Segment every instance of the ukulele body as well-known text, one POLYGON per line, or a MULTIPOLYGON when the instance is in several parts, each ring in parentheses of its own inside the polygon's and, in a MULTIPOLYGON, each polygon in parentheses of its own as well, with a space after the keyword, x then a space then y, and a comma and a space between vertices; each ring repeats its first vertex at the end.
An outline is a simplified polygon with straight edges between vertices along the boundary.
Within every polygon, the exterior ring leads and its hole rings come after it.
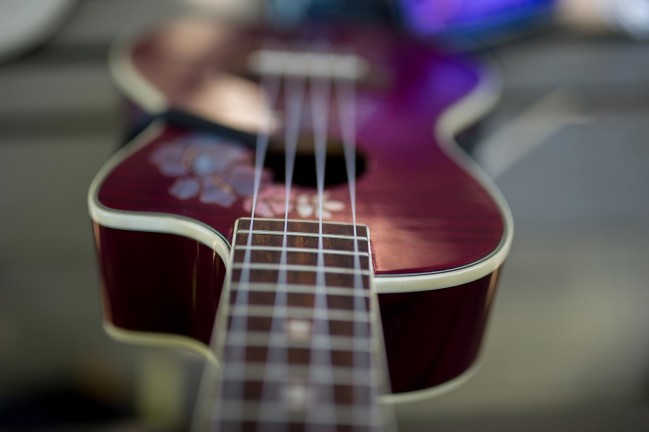
MULTIPOLYGON (((327 34, 330 49, 354 49, 354 53, 370 65, 369 77, 358 83, 356 135, 361 172, 357 178, 357 221, 370 226, 375 278, 390 376, 393 401, 424 397, 461 381, 476 361, 500 271, 511 245, 512 223, 508 207, 494 186, 452 142, 453 134, 477 120, 497 99, 497 89, 481 67, 470 59, 441 51, 424 44, 381 32, 338 29, 327 34)), ((117 82, 130 101, 144 113, 179 112, 201 125, 216 125, 199 129, 173 115, 158 119, 108 161, 91 186, 89 200, 101 270, 105 326, 110 334, 121 340, 189 347, 211 356, 207 347, 221 296, 235 220, 250 215, 254 153, 245 141, 259 124, 255 117, 258 101, 253 73, 244 72, 246 56, 262 48, 259 30, 241 32, 189 21, 157 27, 134 42, 123 43, 112 54, 112 69, 117 82), (236 88, 250 104, 224 111, 222 100, 231 96, 222 89, 236 88), (183 36, 196 43, 187 53, 176 46, 183 36)), ((271 163, 264 168, 257 217, 284 218, 284 189, 277 166, 271 163)), ((349 221, 352 215, 346 183, 330 184, 325 188, 324 216, 327 221, 349 221)), ((317 193, 307 180, 292 187, 288 216, 292 219, 316 219, 317 193)), ((332 141, 341 138, 332 112, 329 131, 332 141)), ((274 35, 287 48, 289 35, 274 35)))

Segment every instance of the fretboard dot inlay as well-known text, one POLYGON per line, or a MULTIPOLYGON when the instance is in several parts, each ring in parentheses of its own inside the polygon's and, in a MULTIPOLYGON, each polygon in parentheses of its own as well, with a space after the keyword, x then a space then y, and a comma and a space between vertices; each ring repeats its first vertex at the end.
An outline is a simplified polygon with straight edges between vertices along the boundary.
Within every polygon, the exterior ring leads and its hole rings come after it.
POLYGON ((296 341, 301 341, 308 340, 311 335, 311 324, 309 321, 301 319, 288 319, 286 323, 286 331, 290 339, 296 341))
POLYGON ((312 390, 305 384, 303 383, 293 382, 284 387, 282 396, 290 411, 304 411, 311 402, 313 398, 312 390))

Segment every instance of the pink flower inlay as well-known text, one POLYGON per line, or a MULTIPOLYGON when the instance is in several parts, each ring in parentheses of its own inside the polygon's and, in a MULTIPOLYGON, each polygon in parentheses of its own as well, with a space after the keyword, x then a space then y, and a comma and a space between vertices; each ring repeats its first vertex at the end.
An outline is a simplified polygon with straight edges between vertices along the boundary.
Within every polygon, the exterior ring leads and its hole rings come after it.
MULTIPOLYGON (((286 205, 286 190, 283 185, 269 184, 264 187, 259 193, 255 210, 255 215, 262 217, 275 217, 282 216, 293 211, 293 204, 296 194, 292 189, 289 199, 287 210, 286 205)), ((248 196, 244 201, 244 209, 251 214, 252 210, 253 196, 248 196)))

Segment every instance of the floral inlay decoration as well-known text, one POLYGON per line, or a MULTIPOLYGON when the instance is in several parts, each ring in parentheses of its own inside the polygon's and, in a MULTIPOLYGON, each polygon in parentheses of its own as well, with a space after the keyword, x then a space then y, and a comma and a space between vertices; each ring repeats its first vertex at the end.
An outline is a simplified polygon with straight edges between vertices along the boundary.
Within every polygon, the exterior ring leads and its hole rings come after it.
MULTIPOLYGON (((243 200, 243 207, 246 212, 251 212, 255 178, 254 155, 252 151, 233 142, 216 136, 204 134, 195 134, 160 145, 149 158, 162 174, 176 179, 169 189, 169 194, 180 200, 197 199, 203 203, 229 208, 239 199, 243 200)), ((283 184, 272 183, 270 173, 265 168, 261 176, 261 182, 255 210, 256 215, 262 217, 275 217, 284 216, 285 210, 296 213, 300 218, 318 217, 319 205, 318 194, 294 190, 292 188, 286 210, 286 190, 283 184)), ((333 213, 344 209, 344 203, 330 198, 329 194, 325 191, 322 208, 323 218, 331 218, 333 213)))

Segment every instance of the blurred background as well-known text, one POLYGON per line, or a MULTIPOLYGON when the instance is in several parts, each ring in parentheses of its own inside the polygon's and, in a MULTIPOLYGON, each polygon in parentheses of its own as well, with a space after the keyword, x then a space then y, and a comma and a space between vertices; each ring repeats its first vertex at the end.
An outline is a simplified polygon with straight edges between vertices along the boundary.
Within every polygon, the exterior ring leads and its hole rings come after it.
MULTIPOLYGON (((590 431, 649 430, 649 45, 646 41, 649 6, 643 1, 602 2, 511 1, 518 9, 506 19, 486 7, 509 2, 472 2, 448 2, 445 16, 433 1, 404 1, 398 5, 401 23, 424 36, 467 49, 479 39, 501 70, 504 86, 501 102, 480 129, 480 143, 470 142, 474 156, 495 179, 512 208, 516 225, 514 245, 501 282, 477 373, 462 387, 432 400, 396 408, 401 428, 406 431, 590 431), (413 19, 428 12, 436 19, 413 19)), ((180 430, 196 385, 196 359, 189 354, 129 346, 110 340, 102 331, 98 275, 85 196, 92 178, 124 138, 122 107, 107 70, 107 50, 117 35, 181 13, 187 5, 178 0, 0 0, 0 245, 0 430, 108 430, 115 431, 180 430)), ((252 2, 219 0, 212 2, 218 13, 245 17, 259 7, 252 2)), ((287 8, 292 20, 313 13, 306 9, 287 8)), ((276 0, 276 11, 291 4, 276 0)))

